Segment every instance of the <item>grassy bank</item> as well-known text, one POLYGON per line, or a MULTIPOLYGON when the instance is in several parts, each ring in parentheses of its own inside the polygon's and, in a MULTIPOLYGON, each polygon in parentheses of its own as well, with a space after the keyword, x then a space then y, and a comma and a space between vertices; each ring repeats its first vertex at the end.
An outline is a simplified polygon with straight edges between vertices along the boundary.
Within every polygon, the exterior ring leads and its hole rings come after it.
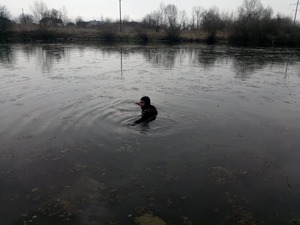
MULTIPOLYGON (((204 32, 181 31, 179 35, 175 38, 169 37, 167 33, 164 30, 157 32, 150 30, 126 30, 122 32, 116 30, 112 30, 106 29, 105 30, 89 28, 52 28, 46 29, 34 28, 28 29, 13 29, 8 32, 5 37, 2 41, 9 42, 29 42, 52 41, 65 41, 70 42, 93 41, 102 41, 111 42, 115 41, 142 42, 146 43, 149 42, 207 42, 208 34, 204 32)), ((221 41, 225 40, 222 34, 217 38, 221 41)))
POLYGON ((101 29, 89 28, 65 27, 60 27, 43 29, 38 26, 30 26, 26 27, 22 26, 16 26, 5 33, 1 35, 1 42, 9 42, 13 43, 22 42, 85 42, 89 41, 94 42, 133 42, 146 43, 150 42, 189 43, 204 43, 215 44, 217 43, 239 45, 272 46, 279 46, 300 47, 300 35, 291 32, 287 33, 278 33, 278 35, 266 36, 259 33, 241 34, 238 32, 232 33, 226 32, 217 32, 213 34, 207 32, 196 30, 182 30, 172 37, 167 31, 162 29, 157 32, 151 29, 136 29, 125 27, 121 33, 117 27, 101 29))

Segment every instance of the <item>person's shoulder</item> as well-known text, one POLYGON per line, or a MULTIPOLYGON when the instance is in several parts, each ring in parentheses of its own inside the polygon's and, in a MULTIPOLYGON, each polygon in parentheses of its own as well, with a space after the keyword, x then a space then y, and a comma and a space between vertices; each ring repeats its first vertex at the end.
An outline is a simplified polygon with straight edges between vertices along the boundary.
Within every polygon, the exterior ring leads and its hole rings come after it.
POLYGON ((155 109, 156 111, 156 107, 154 105, 150 105, 150 109, 155 109))
POLYGON ((149 111, 151 111, 153 113, 157 114, 157 110, 155 106, 151 105, 149 109, 149 111))

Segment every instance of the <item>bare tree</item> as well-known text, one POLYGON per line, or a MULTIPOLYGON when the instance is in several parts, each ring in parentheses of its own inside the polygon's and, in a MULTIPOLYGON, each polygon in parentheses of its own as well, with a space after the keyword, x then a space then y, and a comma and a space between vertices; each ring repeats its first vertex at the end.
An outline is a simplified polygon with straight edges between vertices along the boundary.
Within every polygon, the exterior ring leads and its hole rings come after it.
POLYGON ((159 9, 151 13, 146 15, 142 20, 143 24, 151 28, 155 28, 156 32, 158 32, 161 28, 165 26, 165 16, 166 18, 165 11, 165 5, 162 3, 161 2, 159 9))
POLYGON ((179 20, 180 26, 182 29, 186 29, 188 26, 188 19, 187 14, 185 10, 181 11, 179 13, 179 20))
POLYGON ((195 29, 200 29, 201 20, 204 10, 201 6, 194 6, 192 10, 192 25, 194 29, 197 28, 195 29))
POLYGON ((68 16, 67 10, 66 9, 64 5, 60 11, 60 15, 62 20, 64 24, 68 24, 66 23, 70 22, 70 20, 68 16))
POLYGON ((122 23, 130 22, 130 16, 128 15, 124 15, 122 21, 124 22, 122 23))
POLYGON ((264 8, 261 14, 261 18, 263 19, 267 19, 270 20, 272 18, 273 14, 274 13, 272 8, 270 7, 266 7, 268 8, 264 8))
POLYGON ((265 9, 260 1, 261 0, 244 0, 242 5, 238 9, 238 15, 236 20, 234 23, 230 39, 235 40, 241 41, 245 43, 251 42, 254 43, 258 43, 263 42, 270 39, 273 35, 272 36, 273 23, 271 18, 272 14, 272 10, 269 8, 265 9))
POLYGON ((222 28, 222 23, 219 11, 217 8, 213 7, 208 10, 205 10, 203 14, 202 23, 201 22, 203 30, 207 31, 210 35, 214 36, 216 34, 217 30, 222 28))
POLYGON ((156 26, 156 22, 154 18, 153 19, 153 14, 147 14, 142 20, 143 25, 151 29, 151 28, 155 28, 156 26))
POLYGON ((2 34, 6 33, 7 29, 8 31, 9 24, 10 22, 8 18, 10 17, 9 11, 7 10, 6 6, 4 6, 0 5, 0 39, 2 35, 2 34))
POLYGON ((34 19, 32 15, 28 14, 21 14, 17 19, 17 21, 21 24, 32 24, 34 21, 34 19))
POLYGON ((39 22, 42 18, 47 17, 51 16, 50 15, 50 13, 45 2, 41 1, 35 1, 33 4, 33 6, 31 6, 31 10, 33 14, 33 16, 36 22, 39 22))
POLYGON ((176 6, 171 4, 168 4, 165 9, 166 25, 166 29, 165 29, 167 36, 166 36, 169 41, 178 41, 181 30, 181 27, 179 23, 178 25, 178 11, 176 6))
POLYGON ((165 8, 166 8, 164 4, 162 3, 160 3, 160 8, 159 6, 158 12, 160 15, 160 19, 159 23, 160 27, 163 27, 165 24, 165 18, 166 20, 165 15, 165 8))
POLYGON ((234 12, 222 12, 221 17, 221 21, 223 22, 224 26, 224 31, 230 32, 229 31, 232 27, 234 23, 235 18, 234 17, 234 12))
POLYGON ((60 11, 56 9, 52 8, 54 9, 51 9, 49 16, 50 18, 57 19, 61 19, 61 15, 62 16, 60 11))
POLYGON ((239 19, 248 21, 251 20, 260 19, 261 16, 264 9, 262 3, 259 1, 261 0, 244 0, 243 4, 238 9, 238 11, 239 19))
POLYGON ((178 20, 177 22, 178 18, 178 10, 176 6, 172 4, 170 4, 165 7, 165 16, 167 21, 166 22, 168 27, 172 27, 177 26, 178 20))
POLYGON ((159 10, 155 11, 151 14, 151 17, 153 21, 155 24, 155 28, 156 32, 158 32, 161 26, 161 12, 160 14, 159 10))
POLYGON ((83 18, 80 16, 78 16, 75 20, 76 25, 77 24, 81 22, 84 22, 83 18))
POLYGON ((106 17, 104 21, 105 23, 109 23, 108 24, 113 22, 113 19, 109 17, 106 17))
POLYGON ((2 18, 6 18, 7 20, 10 16, 10 14, 6 7, 7 6, 1 5, 0 6, 0 17, 2 18))

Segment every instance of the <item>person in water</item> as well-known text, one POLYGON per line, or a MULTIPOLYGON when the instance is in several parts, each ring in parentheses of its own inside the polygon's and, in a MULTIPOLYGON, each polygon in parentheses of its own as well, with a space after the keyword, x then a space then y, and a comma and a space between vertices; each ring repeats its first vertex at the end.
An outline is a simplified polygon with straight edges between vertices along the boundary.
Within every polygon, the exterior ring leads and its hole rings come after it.
POLYGON ((141 98, 139 103, 136 104, 140 105, 142 112, 141 118, 133 122, 133 126, 134 125, 145 122, 149 122, 155 120, 158 113, 155 107, 156 106, 151 105, 151 101, 149 97, 147 96, 145 96, 141 98))

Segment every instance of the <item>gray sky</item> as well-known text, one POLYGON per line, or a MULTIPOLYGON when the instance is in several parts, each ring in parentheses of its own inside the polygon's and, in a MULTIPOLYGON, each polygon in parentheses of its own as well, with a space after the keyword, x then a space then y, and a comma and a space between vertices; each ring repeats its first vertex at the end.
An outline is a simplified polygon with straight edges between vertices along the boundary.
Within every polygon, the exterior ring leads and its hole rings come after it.
MULTIPOLYGON (((243 0, 199 0, 175 0, 171 1, 163 0, 122 0, 122 15, 127 16, 131 19, 139 20, 140 19, 147 14, 159 8, 160 3, 169 4, 173 4, 177 6, 179 10, 185 10, 189 16, 191 13, 193 6, 201 6, 207 9, 215 5, 222 12, 228 12, 235 11, 242 4, 243 0)), ((119 15, 119 0, 87 0, 83 1, 75 0, 44 0, 49 9, 54 8, 60 10, 65 7, 69 18, 74 19, 79 16, 86 20, 99 19, 103 16, 104 18, 109 17, 113 19, 118 19, 119 15)), ((296 8, 295 4, 298 0, 260 0, 264 7, 270 6, 273 9, 275 14, 279 13, 282 15, 293 17, 296 8)), ((33 0, 29 1, 25 0, 1 0, 0 5, 6 6, 11 15, 15 17, 21 14, 23 8, 25 13, 31 13, 30 8, 33 4, 33 0)), ((300 12, 298 18, 300 21, 300 12)))

